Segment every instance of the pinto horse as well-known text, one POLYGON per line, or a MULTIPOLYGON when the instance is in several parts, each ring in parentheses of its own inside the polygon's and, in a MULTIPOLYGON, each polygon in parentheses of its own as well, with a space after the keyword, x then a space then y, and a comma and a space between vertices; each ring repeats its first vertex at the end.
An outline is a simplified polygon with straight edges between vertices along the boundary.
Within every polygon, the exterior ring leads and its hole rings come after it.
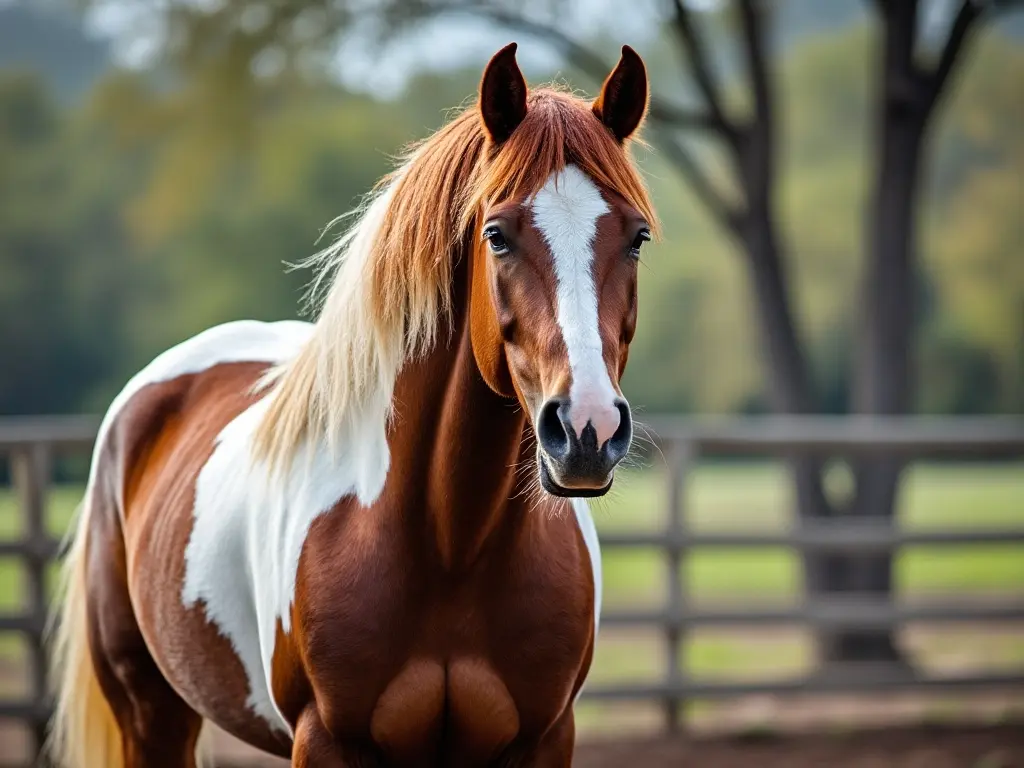
POLYGON ((627 46, 593 103, 555 89, 528 90, 510 43, 486 65, 477 103, 409 152, 400 166, 380 183, 342 238, 316 257, 322 297, 316 323, 237 321, 208 330, 160 355, 126 385, 102 421, 82 510, 66 566, 67 583, 56 647, 58 690, 51 753, 66 768, 181 768, 194 766, 204 719, 296 766, 569 766, 574 744, 573 704, 590 667, 598 622, 601 580, 597 536, 584 497, 604 495, 632 439, 631 415, 618 387, 637 319, 637 257, 656 224, 651 202, 627 149, 646 112, 649 84, 642 60, 627 46))

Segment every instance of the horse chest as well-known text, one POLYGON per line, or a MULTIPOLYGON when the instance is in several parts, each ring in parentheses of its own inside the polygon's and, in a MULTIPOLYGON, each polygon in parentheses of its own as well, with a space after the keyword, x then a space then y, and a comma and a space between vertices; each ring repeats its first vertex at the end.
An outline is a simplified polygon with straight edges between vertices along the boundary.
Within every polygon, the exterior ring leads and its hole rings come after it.
MULTIPOLYGON (((457 585, 437 585, 437 575, 421 573, 400 561, 381 556, 353 559, 307 593, 306 619, 300 622, 309 674, 317 694, 317 703, 335 733, 366 733, 398 764, 415 764, 412 755, 445 754, 448 764, 481 764, 518 739, 543 732, 570 705, 573 689, 588 658, 593 631, 593 586, 585 553, 572 552, 556 569, 500 563, 457 585)), ((300 593, 307 581, 299 576, 300 593)))
POLYGON ((415 762, 417 757, 427 754, 444 754, 451 762, 482 763, 492 758, 514 739, 519 731, 520 719, 517 705, 495 669, 484 660, 475 658, 456 658, 445 664, 437 660, 417 658, 409 661, 389 684, 377 701, 371 717, 370 730, 373 739, 390 758, 400 763, 415 762))

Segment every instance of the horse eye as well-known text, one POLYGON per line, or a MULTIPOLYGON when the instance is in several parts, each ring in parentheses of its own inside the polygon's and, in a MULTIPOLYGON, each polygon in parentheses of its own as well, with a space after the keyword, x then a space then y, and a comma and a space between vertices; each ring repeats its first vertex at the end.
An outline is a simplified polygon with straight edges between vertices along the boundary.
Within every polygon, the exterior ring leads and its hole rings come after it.
POLYGON ((629 253, 633 258, 639 258, 641 249, 644 243, 650 240, 651 236, 649 230, 643 229, 638 232, 630 246, 629 253))
POLYGON ((496 255, 503 255, 509 252, 509 246, 504 236, 497 226, 492 226, 485 229, 482 236, 488 241, 491 252, 496 255))

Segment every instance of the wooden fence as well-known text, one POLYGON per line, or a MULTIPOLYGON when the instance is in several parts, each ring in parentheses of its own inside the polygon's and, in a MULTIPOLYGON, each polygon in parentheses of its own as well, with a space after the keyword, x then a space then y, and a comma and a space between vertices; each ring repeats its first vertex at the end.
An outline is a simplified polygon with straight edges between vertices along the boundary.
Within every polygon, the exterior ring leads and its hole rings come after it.
POLYGON ((907 545, 942 546, 1024 542, 1024 527, 914 531, 900 530, 890 518, 837 518, 810 522, 798 520, 796 526, 782 531, 705 533, 688 530, 685 510, 687 481, 693 465, 699 458, 741 456, 784 458, 805 455, 826 459, 885 454, 910 459, 1024 458, 1024 419, 959 419, 784 417, 702 422, 666 416, 652 421, 653 431, 668 465, 666 527, 654 533, 621 533, 601 535, 602 550, 652 548, 664 553, 667 601, 659 610, 603 610, 601 626, 652 626, 663 632, 666 664, 662 678, 655 683, 590 685, 584 695, 597 700, 661 700, 668 730, 679 728, 681 707, 686 700, 756 694, 859 692, 901 689, 1024 687, 1024 667, 1013 674, 927 676, 903 664, 858 663, 824 666, 806 678, 758 682, 696 681, 688 678, 679 657, 684 631, 697 627, 801 624, 817 631, 892 629, 909 622, 995 622, 1024 620, 1024 600, 930 602, 925 605, 899 605, 885 594, 805 594, 804 602, 796 607, 713 609, 690 606, 682 581, 684 558, 695 549, 785 547, 800 553, 894 554, 907 545))
MULTIPOLYGON (((820 595, 809 597, 798 607, 750 609, 707 609, 690 605, 682 581, 683 561, 693 549, 786 547, 799 552, 886 553, 911 544, 936 546, 1024 542, 1024 528, 905 531, 880 518, 818 521, 775 532, 700 533, 688 530, 684 508, 690 468, 699 457, 738 455, 781 458, 804 454, 831 458, 883 453, 911 459, 1024 457, 1024 420, 776 418, 699 422, 670 417, 652 420, 651 426, 667 462, 668 504, 665 530, 649 533, 616 533, 601 536, 605 551, 644 548, 663 553, 667 601, 656 610, 607 610, 602 617, 602 627, 640 626, 657 628, 664 636, 666 669, 658 682, 593 684, 585 688, 584 697, 596 700, 654 700, 662 703, 668 728, 677 728, 685 700, 761 693, 865 691, 899 688, 981 688, 1024 684, 1024 669, 1012 674, 933 677, 900 665, 827 666, 808 678, 778 682, 699 682, 688 678, 679 657, 684 631, 702 626, 802 624, 817 630, 890 628, 915 621, 970 622, 1024 620, 1024 601, 1012 599, 980 603, 951 601, 903 606, 882 595, 820 595)), ((19 632, 28 640, 32 696, 27 700, 0 700, 0 718, 28 722, 38 743, 42 739, 49 710, 45 693, 46 663, 42 642, 47 612, 46 566, 58 555, 58 544, 46 533, 45 502, 55 457, 89 454, 99 422, 95 418, 56 418, 0 419, 0 458, 9 457, 13 484, 20 499, 23 536, 17 541, 0 541, 0 558, 19 558, 23 563, 28 589, 23 613, 0 616, 0 632, 19 632)))

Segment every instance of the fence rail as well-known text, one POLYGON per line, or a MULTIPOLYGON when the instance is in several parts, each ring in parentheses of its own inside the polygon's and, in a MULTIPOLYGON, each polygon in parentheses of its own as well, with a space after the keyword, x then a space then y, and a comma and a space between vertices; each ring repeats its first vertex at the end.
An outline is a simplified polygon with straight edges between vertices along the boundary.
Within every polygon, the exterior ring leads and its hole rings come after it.
MULTIPOLYGON (((686 485, 692 464, 702 457, 746 455, 779 458, 809 455, 821 458, 851 457, 882 453, 910 459, 1024 457, 1024 419, 773 418, 702 422, 673 417, 652 419, 654 441, 666 456, 668 489, 665 529, 653 532, 616 532, 601 536, 605 551, 642 548, 658 550, 663 556, 667 600, 657 609, 605 611, 601 626, 654 627, 663 633, 666 661, 663 679, 648 683, 592 684, 583 693, 591 700, 654 700, 662 703, 668 728, 679 727, 682 704, 691 699, 766 693, 877 691, 893 689, 978 688, 1024 684, 1024 669, 1013 674, 929 676, 903 665, 869 664, 826 666, 807 678, 765 682, 705 682, 688 678, 679 655, 685 632, 699 626, 802 624, 818 629, 887 630, 909 622, 989 622, 1024 621, 1024 601, 1009 599, 979 603, 949 600, 918 605, 895 603, 886 595, 816 595, 793 607, 746 609, 705 608, 689 605, 681 578, 683 560, 695 549, 785 547, 801 553, 885 554, 913 545, 942 546, 1024 542, 1024 528, 910 531, 897 529, 890 520, 878 518, 805 522, 785 531, 718 533, 693 532, 685 524, 686 485)), ((0 418, 0 458, 9 457, 13 485, 18 495, 24 534, 19 541, 0 541, 0 558, 20 558, 27 574, 26 610, 17 614, 0 614, 0 632, 18 632, 27 637, 31 667, 32 698, 0 702, 0 718, 26 721, 41 744, 49 711, 45 694, 46 662, 42 641, 46 618, 46 568, 58 554, 58 546, 45 529, 45 501, 55 458, 89 453, 99 424, 93 417, 0 418)))

